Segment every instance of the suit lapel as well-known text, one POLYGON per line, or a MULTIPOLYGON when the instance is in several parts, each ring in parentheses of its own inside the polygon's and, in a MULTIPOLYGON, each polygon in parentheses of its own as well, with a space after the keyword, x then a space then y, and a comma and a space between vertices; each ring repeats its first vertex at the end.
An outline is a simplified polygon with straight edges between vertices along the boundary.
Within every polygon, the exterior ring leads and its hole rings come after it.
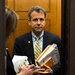
POLYGON ((48 43, 48 38, 46 32, 44 30, 43 42, 43 50, 47 47, 48 43))
POLYGON ((43 42, 43 50, 49 45, 53 42, 52 41, 49 36, 50 34, 47 33, 49 32, 44 31, 43 42))
POLYGON ((27 40, 28 38, 27 43, 27 48, 29 53, 27 54, 29 54, 29 58, 32 62, 34 65, 34 52, 33 45, 32 36, 31 31, 29 34, 28 32, 27 40))

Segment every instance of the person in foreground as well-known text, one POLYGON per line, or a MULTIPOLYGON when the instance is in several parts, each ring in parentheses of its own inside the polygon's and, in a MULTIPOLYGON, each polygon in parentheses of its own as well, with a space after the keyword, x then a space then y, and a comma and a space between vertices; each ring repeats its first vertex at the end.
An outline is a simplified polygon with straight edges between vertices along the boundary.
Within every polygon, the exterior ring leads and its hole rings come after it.
MULTIPOLYGON (((28 13, 29 23, 29 24, 32 29, 33 30, 29 32, 16 38, 14 46, 13 55, 13 56, 15 55, 19 55, 26 56, 31 60, 32 64, 33 64, 37 65, 36 64, 35 60, 39 57, 37 56, 40 55, 43 50, 49 45, 52 45, 53 43, 57 44, 60 56, 60 61, 61 59, 62 54, 61 51, 61 42, 58 36, 52 33, 45 31, 44 28, 46 24, 46 12, 42 7, 38 6, 35 6, 31 8, 28 13), (37 40, 40 46, 36 47, 38 46, 36 46, 37 40)), ((36 71, 36 74, 46 75, 50 74, 48 75, 60 75, 61 65, 61 60, 60 62, 52 67, 48 67, 47 65, 40 66, 42 67, 39 69, 34 70, 36 71)))
MULTIPOLYGON (((20 66, 20 72, 17 74, 15 73, 14 69, 11 58, 7 50, 6 51, 6 56, 7 60, 5 61, 7 61, 6 65, 7 63, 6 71, 6 75, 34 75, 33 74, 34 65, 26 65, 26 67, 24 67, 20 66)), ((6 7, 5 10, 5 16, 6 30, 6 41, 8 39, 12 31, 13 32, 14 31, 17 25, 17 17, 14 11, 9 8, 6 7)))

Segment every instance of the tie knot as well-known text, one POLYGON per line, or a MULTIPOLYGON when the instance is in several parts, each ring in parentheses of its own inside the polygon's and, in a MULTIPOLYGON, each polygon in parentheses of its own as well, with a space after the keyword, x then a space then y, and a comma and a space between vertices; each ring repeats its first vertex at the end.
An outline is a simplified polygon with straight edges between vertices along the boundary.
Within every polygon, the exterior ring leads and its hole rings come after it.
POLYGON ((39 37, 36 37, 36 40, 39 40, 39 37))

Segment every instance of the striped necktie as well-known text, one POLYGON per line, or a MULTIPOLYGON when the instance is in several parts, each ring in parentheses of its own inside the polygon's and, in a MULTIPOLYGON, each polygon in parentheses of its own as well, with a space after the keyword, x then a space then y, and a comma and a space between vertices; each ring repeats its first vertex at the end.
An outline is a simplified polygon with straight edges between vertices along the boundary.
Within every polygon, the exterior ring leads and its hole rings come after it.
POLYGON ((40 45, 38 39, 39 41, 39 37, 36 37, 36 41, 35 48, 35 61, 41 53, 41 50, 40 45))

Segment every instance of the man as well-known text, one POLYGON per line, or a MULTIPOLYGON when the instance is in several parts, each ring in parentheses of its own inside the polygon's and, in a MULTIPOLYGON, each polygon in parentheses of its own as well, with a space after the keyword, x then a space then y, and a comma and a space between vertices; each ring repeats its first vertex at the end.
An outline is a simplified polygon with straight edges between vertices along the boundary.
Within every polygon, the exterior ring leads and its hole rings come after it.
MULTIPOLYGON (((28 56, 29 60, 34 64, 37 64, 35 63, 36 55, 36 54, 40 53, 39 49, 40 51, 41 49, 41 53, 47 46, 54 43, 57 44, 59 51, 60 54, 61 47, 61 43, 59 37, 57 35, 44 31, 44 27, 46 23, 45 22, 46 18, 46 14, 45 10, 41 7, 37 6, 32 7, 29 11, 28 15, 29 19, 29 24, 32 29, 32 31, 21 36, 17 38, 16 37, 14 48, 13 55, 19 55, 28 56), (37 43, 36 37, 39 37, 38 40, 40 47, 40 50, 38 47, 38 50, 36 47, 36 41, 37 43), (37 50, 37 51, 39 52, 36 52, 36 48, 37 50)), ((59 72, 60 66, 60 61, 59 63, 52 67, 53 68, 48 68, 48 69, 47 73, 45 72, 40 73, 43 74, 51 74, 53 70, 53 75, 58 75, 61 73, 59 72)), ((47 67, 49 66, 45 66, 45 68, 47 67)), ((61 59, 61 56, 60 57, 61 59)))

